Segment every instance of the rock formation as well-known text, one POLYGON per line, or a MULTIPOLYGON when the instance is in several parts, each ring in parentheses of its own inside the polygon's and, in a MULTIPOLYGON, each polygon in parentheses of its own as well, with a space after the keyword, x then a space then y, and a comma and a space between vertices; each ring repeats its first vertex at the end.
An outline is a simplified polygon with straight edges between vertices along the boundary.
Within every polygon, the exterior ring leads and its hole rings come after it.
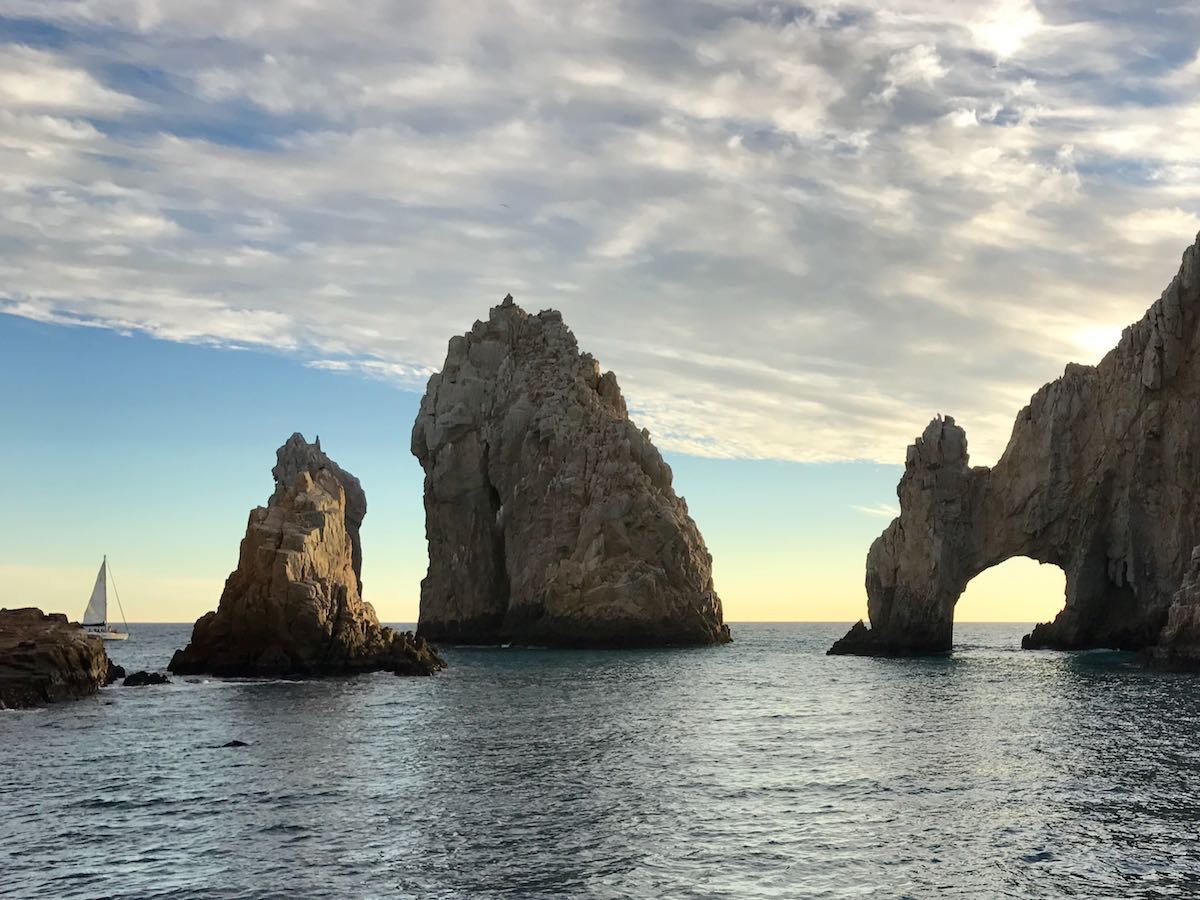
POLYGON ((682 498, 672 489, 672 474, 645 432, 631 422, 615 377, 579 348, 556 310, 529 316, 508 297, 466 335, 452 337, 443 371, 431 378, 413 430, 412 450, 425 471, 426 528, 430 562, 422 587, 418 633, 435 640, 487 644, 511 642, 563 646, 695 645, 729 641, 711 574, 711 558, 682 498))
POLYGON ((170 679, 164 673, 150 672, 142 670, 132 673, 123 679, 122 686, 127 687, 137 687, 167 684, 171 683, 170 679))
POLYGON ((1157 640, 1173 598, 1180 607, 1176 632, 1196 634, 1184 621, 1188 591, 1180 592, 1193 548, 1200 540, 1200 416, 1200 276, 1195 245, 1185 252, 1180 272, 1140 321, 1125 329, 1118 344, 1097 366, 1068 365, 1063 376, 1040 389, 1018 416, 1005 453, 994 467, 969 467, 965 432, 950 418, 936 418, 908 450, 905 471, 898 488, 901 512, 868 551, 866 582, 871 629, 858 625, 829 652, 904 655, 944 652, 951 648, 954 606, 971 577, 1018 554, 1059 566, 1066 574, 1066 606, 1053 622, 1039 625, 1022 641, 1025 648, 1147 648, 1157 640))
POLYGON ((253 509, 241 547, 238 567, 228 578, 217 610, 196 621, 189 646, 175 654, 168 668, 178 674, 208 673, 223 676, 310 676, 386 670, 401 674, 430 674, 445 665, 425 640, 381 626, 372 607, 359 594, 361 557, 357 537, 367 502, 358 481, 328 459, 317 444, 309 445, 296 434, 277 452, 276 488, 266 507, 253 509))
POLYGON ((94 693, 109 682, 110 663, 101 638, 87 633, 77 623, 71 623, 61 614, 45 614, 34 608, 0 609, 0 709, 33 707, 49 703, 80 698, 94 693))
POLYGON ((1195 547, 1193 551, 1185 577, 1167 612, 1167 620, 1155 644, 1144 651, 1143 658, 1151 665, 1158 668, 1181 670, 1200 670, 1200 547, 1195 547))
POLYGON ((360 530, 367 511, 366 496, 359 479, 344 470, 321 450, 319 435, 310 445, 300 433, 294 433, 277 452, 277 462, 271 471, 276 484, 291 485, 300 473, 307 471, 314 473, 327 468, 338 481, 345 492, 346 503, 345 526, 352 545, 352 564, 360 597, 363 589, 361 577, 362 553, 360 535, 360 530))

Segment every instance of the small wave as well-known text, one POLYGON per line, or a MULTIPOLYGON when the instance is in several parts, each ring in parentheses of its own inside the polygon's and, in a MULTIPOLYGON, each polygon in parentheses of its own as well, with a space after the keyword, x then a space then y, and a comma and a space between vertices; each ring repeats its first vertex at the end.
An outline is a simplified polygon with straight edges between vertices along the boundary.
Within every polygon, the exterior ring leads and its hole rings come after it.
POLYGON ((1052 852, 1043 850, 1033 853, 1024 855, 1020 857, 1022 862, 1031 863, 1045 862, 1054 860, 1055 856, 1052 852))
POLYGON ((152 806, 160 804, 162 800, 154 800, 138 801, 127 799, 101 798, 86 798, 75 803, 74 806, 81 809, 122 809, 152 806))
POLYGON ((298 824, 278 823, 260 829, 260 833, 265 834, 291 834, 309 832, 313 830, 308 826, 298 824))

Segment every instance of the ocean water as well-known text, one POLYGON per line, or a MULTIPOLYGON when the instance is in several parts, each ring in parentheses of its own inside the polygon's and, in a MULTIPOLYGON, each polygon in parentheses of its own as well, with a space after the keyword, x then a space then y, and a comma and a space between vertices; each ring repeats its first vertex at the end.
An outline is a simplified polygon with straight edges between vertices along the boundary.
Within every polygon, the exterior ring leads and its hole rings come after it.
MULTIPOLYGON (((876 660, 822 655, 844 624, 741 624, 727 648, 606 652, 445 648, 452 669, 427 680, 380 675, 312 682, 181 680, 165 687, 107 689, 91 699, 37 711, 0 713, 0 896, 27 898, 605 898, 1200 897, 1200 677, 1142 672, 1126 654, 1021 652, 1019 625, 959 625, 954 655, 933 660, 876 660), (250 746, 222 748, 232 738, 250 746)), ((127 668, 163 668, 189 627, 134 625, 130 642, 111 649, 127 668)))

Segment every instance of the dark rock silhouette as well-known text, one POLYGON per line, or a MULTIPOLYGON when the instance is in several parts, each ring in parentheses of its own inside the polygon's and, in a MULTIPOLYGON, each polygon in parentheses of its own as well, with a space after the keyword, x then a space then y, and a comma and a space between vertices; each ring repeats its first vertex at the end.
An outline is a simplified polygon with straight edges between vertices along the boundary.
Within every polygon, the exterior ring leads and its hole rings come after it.
POLYGON ((267 505, 251 512, 237 568, 228 578, 217 610, 196 621, 190 644, 172 657, 169 670, 178 674, 211 674, 223 676, 319 676, 383 670, 405 675, 431 674, 446 665, 425 640, 381 626, 372 607, 359 596, 361 554, 355 540, 367 505, 359 481, 334 464, 316 447, 295 434, 277 453, 276 488, 267 505), (351 516, 347 484, 357 498, 351 516))
POLYGON ((901 512, 868 551, 866 584, 871 628, 859 625, 831 648, 830 653, 905 655, 945 652, 951 648, 954 606, 971 577, 1017 554, 1059 566, 1066 574, 1066 606, 1053 622, 1038 625, 1023 641, 1024 647, 1068 649, 1106 647, 1136 650, 1154 645, 1180 592, 1193 548, 1200 540, 1200 416, 1200 276, 1195 245, 1185 252, 1179 274, 1139 322, 1125 329, 1118 344, 1097 366, 1068 365, 1063 376, 1040 389, 1018 416, 1005 452, 994 468, 969 466, 965 431, 950 418, 936 418, 908 450, 905 473, 898 487, 901 512))
POLYGON ((138 671, 125 678, 122 683, 124 687, 136 687, 166 684, 171 683, 169 677, 162 673, 155 673, 144 671, 138 671))
POLYGON ((425 503, 430 562, 422 587, 418 633, 438 641, 485 644, 512 642, 559 646, 706 645, 730 640, 711 575, 711 558, 684 502, 672 489, 672 473, 644 431, 632 424, 615 377, 582 353, 556 310, 529 316, 508 297, 466 335, 451 338, 443 371, 431 378, 413 431, 412 450, 425 471, 425 503))

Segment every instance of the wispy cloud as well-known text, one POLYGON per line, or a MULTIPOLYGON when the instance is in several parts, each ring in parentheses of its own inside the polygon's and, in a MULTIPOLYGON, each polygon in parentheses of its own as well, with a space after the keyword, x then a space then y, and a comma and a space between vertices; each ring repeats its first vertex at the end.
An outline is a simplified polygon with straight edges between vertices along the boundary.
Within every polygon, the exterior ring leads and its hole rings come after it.
POLYGON ((7 44, 0 47, 0 100, 7 109, 26 109, 50 112, 119 114, 139 107, 139 102, 127 94, 106 88, 83 68, 54 54, 19 45, 7 44))
POLYGON ((668 448, 715 455, 896 461, 934 412, 952 413, 967 427, 978 462, 998 456, 1016 410, 1068 360, 1097 360, 1102 337, 1137 317, 1168 280, 1200 214, 1200 80, 1194 10, 1182 2, 1121 11, 1097 2, 819 1, 802 8, 752 2, 456 5, 365 0, 349 14, 335 5, 211 1, 66 4, 0 0, 0 313, 149 333, 165 339, 282 349, 312 364, 418 389, 442 360, 448 336, 466 329, 509 290, 528 308, 559 307, 585 346, 616 372, 640 418, 668 448))
POLYGON ((877 504, 868 506, 860 505, 852 505, 852 509, 866 515, 887 519, 892 519, 898 516, 900 511, 897 505, 882 502, 877 504))
POLYGON ((436 372, 436 368, 429 366, 415 366, 374 359, 320 359, 307 362, 307 367, 328 371, 358 374, 376 380, 389 382, 410 390, 420 390, 424 388, 430 377, 436 372))

